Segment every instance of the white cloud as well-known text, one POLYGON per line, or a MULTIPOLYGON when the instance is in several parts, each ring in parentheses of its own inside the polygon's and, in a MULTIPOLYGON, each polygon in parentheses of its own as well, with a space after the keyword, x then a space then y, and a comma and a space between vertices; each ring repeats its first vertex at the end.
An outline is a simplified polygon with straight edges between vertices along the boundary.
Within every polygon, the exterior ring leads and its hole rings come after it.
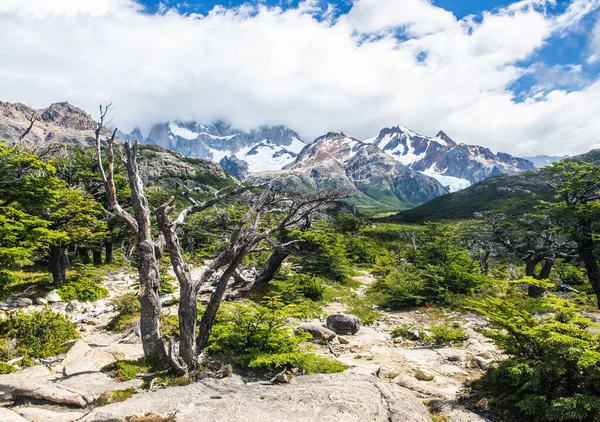
POLYGON ((357 0, 349 13, 333 21, 330 9, 323 21, 312 16, 323 10, 319 1, 307 0, 299 8, 289 10, 247 5, 234 9, 216 8, 207 15, 186 16, 169 9, 158 15, 143 14, 133 0, 18 0, 1 0, 0 11, 0 100, 29 103, 39 108, 63 99, 94 113, 99 103, 115 103, 114 122, 126 130, 167 119, 226 120, 246 129, 262 124, 288 124, 308 140, 334 129, 363 139, 375 135, 381 127, 402 124, 424 134, 434 134, 442 128, 456 140, 486 145, 494 149, 521 154, 537 153, 570 154, 584 151, 595 145, 600 128, 600 82, 590 81, 569 94, 551 86, 552 72, 546 72, 544 94, 517 104, 507 87, 533 67, 522 68, 518 62, 532 56, 557 32, 564 31, 598 7, 600 0, 574 0, 563 14, 556 16, 545 11, 553 1, 525 0, 505 8, 484 13, 479 20, 469 17, 462 20, 424 0, 357 0), (400 30, 408 39, 400 41, 392 36, 400 30))

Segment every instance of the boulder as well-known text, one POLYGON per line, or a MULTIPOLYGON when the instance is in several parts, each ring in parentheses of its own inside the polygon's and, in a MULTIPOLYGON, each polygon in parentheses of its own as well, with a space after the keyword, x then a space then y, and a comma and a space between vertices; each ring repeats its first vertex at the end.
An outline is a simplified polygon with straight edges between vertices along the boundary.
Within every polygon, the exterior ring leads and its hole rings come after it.
POLYGON ((52 290, 46 295, 45 299, 50 303, 52 303, 61 302, 62 300, 57 290, 52 290))
POLYGON ((333 331, 337 334, 350 334, 354 335, 359 331, 360 327, 360 319, 353 315, 339 314, 335 314, 327 317, 326 324, 329 329, 333 331))
POLYGON ((328 341, 332 340, 336 337, 336 333, 318 323, 313 322, 309 323, 303 323, 296 328, 300 331, 307 332, 312 335, 313 339, 319 340, 323 339, 328 341))
POLYGON ((51 402, 51 403, 69 405, 79 407, 85 407, 87 403, 85 399, 77 392, 63 387, 49 381, 41 380, 22 380, 11 393, 14 398, 21 397, 27 399, 36 399, 51 402))
POLYGON ((32 305, 33 303, 31 299, 27 298, 20 298, 17 303, 18 307, 27 307, 32 305))
POLYGON ((431 381, 435 378, 434 374, 426 370, 420 369, 418 369, 415 374, 415 378, 421 381, 431 381))
POLYGON ((40 297, 39 296, 36 300, 36 304, 41 305, 47 305, 48 303, 47 299, 40 297))

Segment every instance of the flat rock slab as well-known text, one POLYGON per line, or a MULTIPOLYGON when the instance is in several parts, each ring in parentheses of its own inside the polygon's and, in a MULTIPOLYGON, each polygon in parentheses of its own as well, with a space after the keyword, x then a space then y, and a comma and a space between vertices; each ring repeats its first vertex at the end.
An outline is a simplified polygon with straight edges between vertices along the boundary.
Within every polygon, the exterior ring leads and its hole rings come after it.
POLYGON ((229 422, 233 421, 256 422, 270 421, 303 422, 315 421, 324 422, 431 422, 430 416, 424 405, 410 392, 396 385, 383 382, 374 377, 363 377, 345 374, 299 376, 294 378, 290 384, 280 385, 241 385, 226 379, 208 384, 198 383, 183 387, 174 387, 158 391, 138 394, 126 401, 97 408, 81 420, 87 422, 113 420, 117 421, 132 416, 139 416, 149 413, 165 416, 176 414, 176 421, 193 421, 229 422))
POLYGON ((140 388, 143 382, 142 380, 136 379, 124 382, 119 382, 102 372, 95 372, 93 373, 84 373, 64 378, 56 382, 56 385, 64 389, 75 392, 81 396, 85 401, 85 403, 91 403, 100 397, 102 393, 109 391, 122 391, 131 388, 140 388))
POLYGON ((5 422, 30 422, 22 417, 17 413, 9 409, 2 407, 0 407, 0 421, 5 422))
POLYGON ((23 379, 21 383, 15 386, 12 393, 12 397, 15 398, 19 397, 37 399, 59 404, 69 405, 81 407, 85 407, 87 403, 83 396, 78 392, 61 386, 49 381, 28 380, 23 379))
POLYGON ((67 363, 63 368, 63 372, 65 376, 72 376, 76 374, 86 373, 91 372, 98 372, 104 366, 100 362, 84 358, 78 358, 67 363))
POLYGON ((78 412, 70 411, 60 412, 37 407, 16 407, 14 410, 30 422, 73 422, 86 415, 82 412, 78 412))

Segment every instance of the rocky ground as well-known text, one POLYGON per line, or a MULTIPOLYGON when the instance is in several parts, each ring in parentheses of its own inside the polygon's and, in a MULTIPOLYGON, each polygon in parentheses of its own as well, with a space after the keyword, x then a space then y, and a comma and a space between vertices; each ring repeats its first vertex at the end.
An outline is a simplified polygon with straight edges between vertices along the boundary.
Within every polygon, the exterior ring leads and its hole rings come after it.
MULTIPOLYGON (((320 353, 348 364, 351 368, 341 374, 296 376, 284 384, 246 383, 237 374, 221 379, 207 379, 187 386, 162 389, 143 390, 140 379, 120 383, 99 370, 117 359, 136 359, 142 356, 141 344, 135 333, 113 335, 103 328, 115 313, 107 299, 87 304, 59 302, 55 294, 28 303, 17 297, 0 305, 0 313, 18 306, 25 312, 32 312, 46 306, 65 314, 78 324, 82 339, 77 341, 66 355, 42 361, 37 365, 9 375, 0 375, 0 421, 23 422, 118 421, 151 413, 179 421, 209 420, 214 421, 314 421, 431 421, 431 416, 424 404, 430 404, 442 421, 484 421, 481 417, 463 409, 455 403, 459 390, 480 375, 493 360, 503 357, 476 329, 486 324, 480 316, 424 309, 408 312, 382 311, 382 317, 372 326, 361 326, 357 333, 338 336, 327 329, 323 320, 326 315, 345 313, 343 303, 335 302, 325 308, 323 318, 301 323, 315 335, 332 339, 328 345, 315 343, 320 353), (390 331, 403 324, 423 329, 435 324, 454 322, 465 328, 469 339, 451 347, 437 347, 416 339, 391 338, 390 331), (103 405, 103 395, 126 390, 138 392, 124 402, 103 405)), ((136 289, 133 275, 117 274, 106 279, 105 284, 112 297, 136 289)), ((355 278, 364 285, 356 290, 360 296, 374 279, 365 273, 355 278)), ((175 307, 164 312, 177 313, 175 307)))

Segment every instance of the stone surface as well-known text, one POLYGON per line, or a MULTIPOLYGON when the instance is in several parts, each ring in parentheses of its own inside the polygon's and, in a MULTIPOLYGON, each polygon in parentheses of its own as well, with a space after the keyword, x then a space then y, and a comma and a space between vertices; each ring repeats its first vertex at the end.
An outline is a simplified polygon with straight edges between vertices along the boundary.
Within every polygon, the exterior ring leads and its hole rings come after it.
POLYGON ((349 344, 349 340, 348 340, 344 337, 338 336, 337 338, 340 344, 349 344))
POLYGON ((320 339, 331 340, 336 337, 336 333, 329 329, 323 326, 319 323, 313 322, 308 323, 304 323, 298 326, 298 330, 307 332, 313 336, 313 339, 320 340, 320 339))
POLYGON ((57 291, 58 290, 52 290, 45 297, 48 302, 52 303, 61 302, 62 299, 57 291))
POLYGON ((434 374, 428 371, 422 369, 418 369, 415 374, 415 378, 422 381, 431 381, 435 378, 434 374))
POLYGON ((56 384, 62 388, 78 392, 88 405, 99 398, 102 393, 108 391, 122 391, 131 388, 140 388, 143 382, 142 380, 136 379, 124 382, 118 382, 104 373, 99 372, 83 373, 79 374, 59 380, 56 384))
POLYGON ((360 327, 360 319, 354 315, 340 314, 335 314, 327 317, 326 323, 328 328, 333 331, 337 334, 350 334, 354 335, 359 331, 360 327))
POLYGON ((60 412, 37 407, 28 407, 23 406, 15 408, 15 410, 28 421, 33 422, 72 422, 84 417, 86 413, 73 411, 62 411, 60 412))
POLYGON ((12 396, 15 398, 20 397, 28 399, 36 399, 50 402, 60 404, 70 405, 80 407, 85 407, 87 403, 81 394, 72 390, 48 381, 32 380, 23 380, 12 390, 12 396))
POLYGON ((183 387, 174 387, 162 390, 137 394, 127 401, 97 408, 82 420, 86 422, 123 419, 127 417, 152 412, 164 416, 176 413, 176 421, 196 421, 227 422, 231 421, 260 422, 268 421, 305 422, 317 421, 322 422, 431 422, 429 413, 420 400, 408 391, 396 385, 386 383, 373 377, 359 377, 343 374, 297 376, 293 383, 276 385, 240 385, 233 376, 231 382, 227 379, 216 381, 211 379, 210 384, 201 382, 183 387))
POLYGON ((29 421, 25 419, 18 414, 11 410, 3 407, 0 407, 0 421, 5 422, 29 422, 29 421))
POLYGON ((99 371, 102 367, 96 362, 92 360, 84 358, 78 358, 68 362, 64 365, 63 370, 63 374, 66 376, 71 376, 77 374, 91 372, 95 372, 99 371))
POLYGON ((19 307, 27 307, 32 305, 33 303, 31 299, 27 298, 20 298, 17 303, 19 307))
POLYGON ((40 305, 44 305, 48 304, 48 300, 44 298, 40 297, 39 297, 37 298, 36 299, 36 304, 40 305))

